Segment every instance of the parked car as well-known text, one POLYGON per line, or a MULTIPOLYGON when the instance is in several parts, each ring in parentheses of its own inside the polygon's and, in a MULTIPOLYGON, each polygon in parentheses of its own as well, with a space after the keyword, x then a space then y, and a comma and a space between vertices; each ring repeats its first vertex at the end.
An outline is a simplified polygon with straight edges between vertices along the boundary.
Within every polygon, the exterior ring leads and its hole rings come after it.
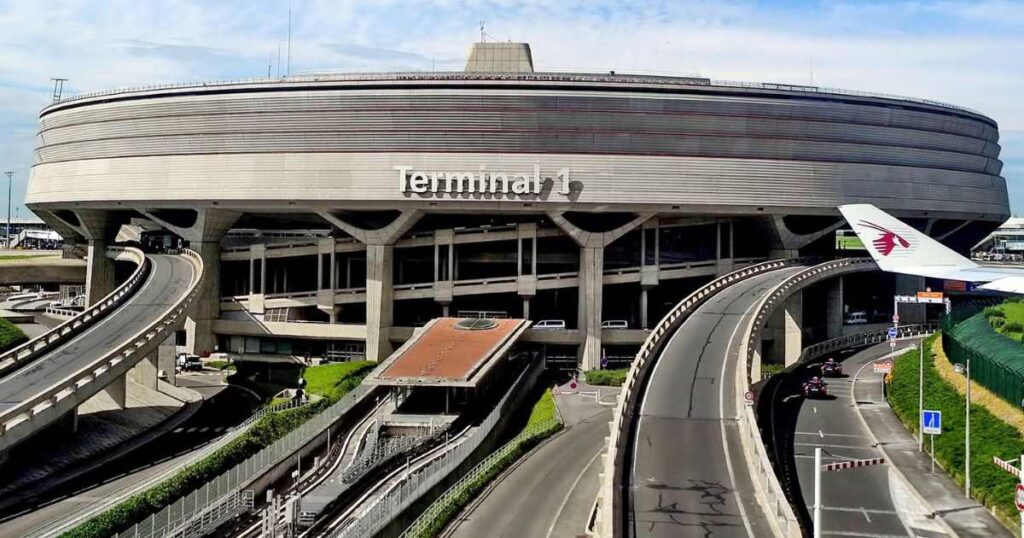
POLYGON ((553 330, 564 329, 566 328, 566 324, 564 320, 557 320, 551 319, 549 320, 541 320, 533 324, 532 328, 542 330, 553 330))
POLYGON ((606 320, 602 322, 601 328, 610 329, 628 329, 628 324, 626 320, 606 320))

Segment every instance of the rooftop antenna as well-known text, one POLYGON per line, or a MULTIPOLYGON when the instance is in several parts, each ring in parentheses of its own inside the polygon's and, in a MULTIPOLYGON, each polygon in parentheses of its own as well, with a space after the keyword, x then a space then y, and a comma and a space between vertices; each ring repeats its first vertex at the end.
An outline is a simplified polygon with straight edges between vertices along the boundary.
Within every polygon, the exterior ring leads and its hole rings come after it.
POLYGON ((277 57, 277 77, 280 78, 281 76, 281 48, 279 44, 278 46, 277 57))
POLYGON ((814 87, 814 72, 813 61, 813 57, 809 57, 810 85, 814 87))
POLYGON ((58 102, 61 99, 64 83, 69 80, 65 78, 50 78, 54 83, 54 88, 53 92, 52 101, 54 103, 58 102))
POLYGON ((479 24, 480 34, 480 41, 481 43, 485 42, 485 21, 481 20, 479 24))
POLYGON ((271 54, 268 54, 268 64, 267 79, 271 78, 272 74, 273 56, 272 52, 271 54))
POLYGON ((288 21, 287 47, 286 60, 286 76, 290 75, 290 57, 291 35, 292 8, 292 4, 291 0, 289 0, 288 21))

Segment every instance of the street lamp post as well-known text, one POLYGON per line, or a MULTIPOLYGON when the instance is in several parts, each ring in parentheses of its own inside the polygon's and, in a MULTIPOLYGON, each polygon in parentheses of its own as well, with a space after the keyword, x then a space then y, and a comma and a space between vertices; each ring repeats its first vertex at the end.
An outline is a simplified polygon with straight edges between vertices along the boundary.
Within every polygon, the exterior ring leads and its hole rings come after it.
POLYGON ((919 443, 919 450, 923 452, 923 388, 924 384, 923 379, 924 351, 923 353, 924 343, 924 339, 922 339, 919 345, 920 349, 919 364, 919 433, 918 437, 919 443))
POLYGON ((970 498, 971 483, 970 464, 971 453, 970 434, 970 421, 971 389, 970 359, 969 356, 966 360, 966 376, 967 384, 966 388, 965 421, 966 426, 965 431, 965 495, 970 498))
POLYGON ((10 248, 11 238, 11 218, 12 196, 13 171, 8 171, 4 173, 8 178, 9 182, 8 197, 8 203, 7 220, 5 246, 6 248, 10 248))

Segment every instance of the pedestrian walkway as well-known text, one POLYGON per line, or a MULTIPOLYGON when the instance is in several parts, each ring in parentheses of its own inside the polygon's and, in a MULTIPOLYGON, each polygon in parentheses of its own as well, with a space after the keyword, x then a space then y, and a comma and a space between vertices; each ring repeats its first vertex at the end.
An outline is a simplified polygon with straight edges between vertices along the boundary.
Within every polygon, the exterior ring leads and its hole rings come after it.
POLYGON ((881 375, 874 373, 870 366, 854 372, 855 380, 853 389, 855 405, 875 442, 895 471, 902 475, 923 504, 929 508, 938 522, 952 535, 962 537, 1008 537, 1012 534, 992 516, 982 505, 964 496, 962 487, 958 486, 946 473, 939 469, 933 474, 931 460, 928 454, 919 450, 917 441, 894 414, 884 396, 884 388, 881 375))

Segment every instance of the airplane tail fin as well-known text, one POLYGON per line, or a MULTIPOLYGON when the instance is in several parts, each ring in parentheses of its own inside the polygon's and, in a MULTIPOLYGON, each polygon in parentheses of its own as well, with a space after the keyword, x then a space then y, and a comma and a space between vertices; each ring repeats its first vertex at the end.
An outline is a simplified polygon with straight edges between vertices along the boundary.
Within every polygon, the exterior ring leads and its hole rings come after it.
POLYGON ((851 204, 838 207, 840 211, 881 269, 885 271, 909 274, 937 274, 953 270, 971 269, 978 266, 975 263, 901 221, 870 204, 851 204))

